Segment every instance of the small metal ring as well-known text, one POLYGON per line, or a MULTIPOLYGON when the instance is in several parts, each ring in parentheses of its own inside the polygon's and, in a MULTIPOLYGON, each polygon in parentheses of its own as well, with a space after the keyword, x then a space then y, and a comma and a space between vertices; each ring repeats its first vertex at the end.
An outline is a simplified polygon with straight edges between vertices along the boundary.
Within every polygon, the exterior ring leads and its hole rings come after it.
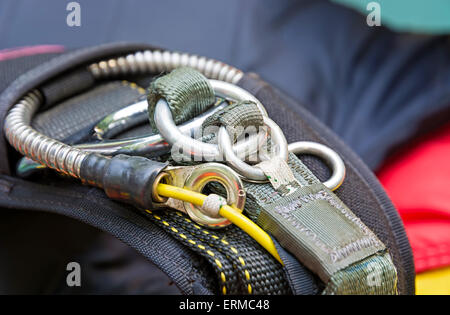
POLYGON ((339 155, 335 151, 328 147, 322 144, 314 142, 306 141, 298 141, 300 142, 295 142, 288 145, 289 152, 297 155, 300 154, 308 154, 315 155, 323 159, 327 165, 331 168, 332 172, 331 176, 328 180, 323 183, 326 187, 333 191, 340 187, 344 180, 346 172, 345 164, 339 155))
POLYGON ((167 184, 171 184, 172 180, 171 181, 171 177, 168 173, 162 172, 160 172, 155 179, 152 186, 152 197, 153 201, 160 203, 165 203, 168 199, 168 197, 165 197, 158 194, 157 189, 158 184, 162 182, 167 184))
MULTIPOLYGON (((218 145, 227 163, 242 176, 244 180, 255 182, 266 182, 268 181, 267 177, 261 169, 250 165, 243 161, 233 152, 231 139, 225 127, 223 126, 219 129, 218 138, 218 145)), ((264 124, 269 128, 272 142, 272 148, 276 148, 276 154, 282 159, 286 161, 288 158, 288 145, 285 137, 279 126, 272 120, 264 115, 263 120, 264 124)))
MULTIPOLYGON (((163 138, 175 149, 181 149, 183 154, 187 154, 196 161, 217 161, 221 159, 221 154, 218 145, 209 143, 202 142, 182 133, 176 125, 173 120, 172 114, 166 100, 162 98, 156 104, 154 116, 154 120, 157 128, 163 138)), ((248 100, 254 102, 258 107, 264 117, 267 117, 267 112, 261 103, 253 95, 241 88, 232 84, 226 82, 215 80, 209 80, 213 88, 216 95, 229 99, 230 97, 236 101, 241 101, 248 100)), ((263 142, 264 138, 260 136, 256 137, 252 137, 234 145, 234 150, 238 156, 244 156, 244 153, 249 151, 249 148, 259 148, 263 142)))
MULTIPOLYGON (((211 182, 218 182, 223 185, 227 193, 227 204, 231 205, 242 212, 245 204, 246 196, 243 184, 238 175, 231 169, 225 165, 218 163, 206 163, 196 167, 186 180, 185 183, 185 188, 197 192, 201 193, 204 187, 211 182)), ((206 225, 213 228, 221 228, 232 223, 227 219, 222 217, 216 218, 208 216, 198 207, 188 202, 184 202, 184 207, 189 216, 195 221, 206 225)))

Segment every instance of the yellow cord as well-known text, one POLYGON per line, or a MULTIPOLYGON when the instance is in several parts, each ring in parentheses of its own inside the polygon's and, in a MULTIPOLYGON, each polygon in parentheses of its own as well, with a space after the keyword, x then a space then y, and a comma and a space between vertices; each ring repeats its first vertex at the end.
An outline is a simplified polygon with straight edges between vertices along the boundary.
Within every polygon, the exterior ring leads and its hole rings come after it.
MULTIPOLYGON (((227 205, 225 205, 220 208, 219 213, 222 217, 226 218, 244 231, 262 246, 278 261, 283 265, 283 263, 272 240, 268 234, 252 221, 241 213, 236 209, 227 205)), ((206 195, 175 186, 159 183, 157 186, 157 193, 161 196, 186 201, 198 206, 202 206, 204 201, 207 196, 206 195)))

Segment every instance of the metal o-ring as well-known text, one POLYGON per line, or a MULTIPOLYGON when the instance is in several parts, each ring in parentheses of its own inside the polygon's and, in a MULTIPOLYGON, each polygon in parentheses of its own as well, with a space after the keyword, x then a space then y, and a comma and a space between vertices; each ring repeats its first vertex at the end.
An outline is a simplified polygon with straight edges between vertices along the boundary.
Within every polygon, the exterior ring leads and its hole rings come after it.
MULTIPOLYGON (((162 98, 156 104, 154 116, 154 120, 157 128, 161 135, 171 146, 182 150, 183 154, 187 154, 195 160, 214 161, 220 160, 221 156, 220 150, 216 144, 205 143, 192 138, 190 136, 183 134, 175 124, 169 107, 166 100, 162 98)), ((215 80, 209 80, 213 88, 216 95, 232 99, 236 101, 242 101, 246 100, 253 101, 258 107, 264 117, 267 117, 267 112, 261 103, 253 95, 241 88, 232 84, 226 82, 215 80)), ((239 156, 244 152, 248 152, 248 148, 258 148, 263 144, 264 137, 259 136, 250 138, 234 145, 234 149, 239 156)))
MULTIPOLYGON (((208 183, 217 182, 221 184, 225 189, 227 193, 227 204, 232 206, 242 212, 245 204, 246 196, 243 184, 238 175, 231 169, 225 165, 217 163, 208 163, 197 166, 185 181, 184 188, 201 193, 204 188, 208 183)), ((207 225, 212 228, 217 228, 226 226, 232 223, 228 219, 221 217, 211 217, 206 214, 198 207, 188 202, 184 202, 184 207, 189 216, 196 222, 197 222, 207 225)))
MULTIPOLYGON (((229 165, 241 175, 242 175, 244 180, 255 182, 266 182, 268 181, 267 177, 261 169, 250 165, 243 161, 233 152, 231 139, 225 127, 222 126, 219 130, 218 137, 218 144, 219 148, 223 154, 224 158, 228 165, 229 165)), ((264 123, 270 130, 272 148, 276 148, 277 152, 276 153, 280 158, 286 161, 288 158, 288 145, 285 137, 279 126, 272 120, 265 115, 263 118, 264 123)))
POLYGON ((156 177, 153 183, 152 188, 152 197, 153 201, 160 203, 165 203, 168 199, 169 198, 159 195, 157 191, 157 187, 159 183, 164 183, 171 184, 171 178, 169 174, 164 172, 160 172, 156 177))
POLYGON ((336 152, 330 148, 322 144, 314 142, 306 141, 298 141, 300 142, 295 142, 288 145, 289 152, 297 155, 300 154, 309 154, 317 156, 323 159, 327 165, 331 168, 332 172, 331 176, 328 180, 323 183, 326 187, 333 191, 337 189, 341 185, 344 180, 346 171, 344 162, 336 152))

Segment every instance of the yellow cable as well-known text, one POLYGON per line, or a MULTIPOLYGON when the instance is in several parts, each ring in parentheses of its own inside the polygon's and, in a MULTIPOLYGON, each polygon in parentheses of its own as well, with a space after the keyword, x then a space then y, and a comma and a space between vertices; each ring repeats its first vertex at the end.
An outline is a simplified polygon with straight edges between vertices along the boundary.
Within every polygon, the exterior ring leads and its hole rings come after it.
POLYGON ((207 196, 203 194, 179 187, 161 183, 157 184, 157 193, 161 196, 167 197, 192 203, 195 205, 202 206, 204 201, 207 196))
MULTIPOLYGON (((226 218, 239 227, 266 249, 273 257, 283 265, 283 263, 270 236, 256 224, 233 207, 225 205, 220 208, 219 213, 222 217, 226 218)), ((157 186, 157 193, 161 196, 180 200, 192 203, 198 206, 202 206, 204 201, 207 196, 206 195, 175 186, 159 183, 157 186)))
POLYGON ((220 208, 219 213, 222 216, 226 218, 243 230, 250 236, 254 239, 262 246, 278 261, 283 265, 283 263, 270 236, 256 224, 247 217, 235 209, 227 205, 225 205, 220 208))

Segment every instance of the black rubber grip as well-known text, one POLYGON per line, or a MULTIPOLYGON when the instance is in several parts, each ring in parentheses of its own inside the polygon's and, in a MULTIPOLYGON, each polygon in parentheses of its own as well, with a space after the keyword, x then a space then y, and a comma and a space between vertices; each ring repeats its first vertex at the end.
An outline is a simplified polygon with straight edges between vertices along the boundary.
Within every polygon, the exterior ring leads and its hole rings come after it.
POLYGON ((83 162, 81 166, 81 177, 84 183, 103 188, 109 198, 129 203, 141 208, 148 209, 155 208, 152 198, 152 186, 156 176, 169 164, 150 160, 146 158, 137 156, 119 155, 109 158, 95 154, 90 154, 83 162))

